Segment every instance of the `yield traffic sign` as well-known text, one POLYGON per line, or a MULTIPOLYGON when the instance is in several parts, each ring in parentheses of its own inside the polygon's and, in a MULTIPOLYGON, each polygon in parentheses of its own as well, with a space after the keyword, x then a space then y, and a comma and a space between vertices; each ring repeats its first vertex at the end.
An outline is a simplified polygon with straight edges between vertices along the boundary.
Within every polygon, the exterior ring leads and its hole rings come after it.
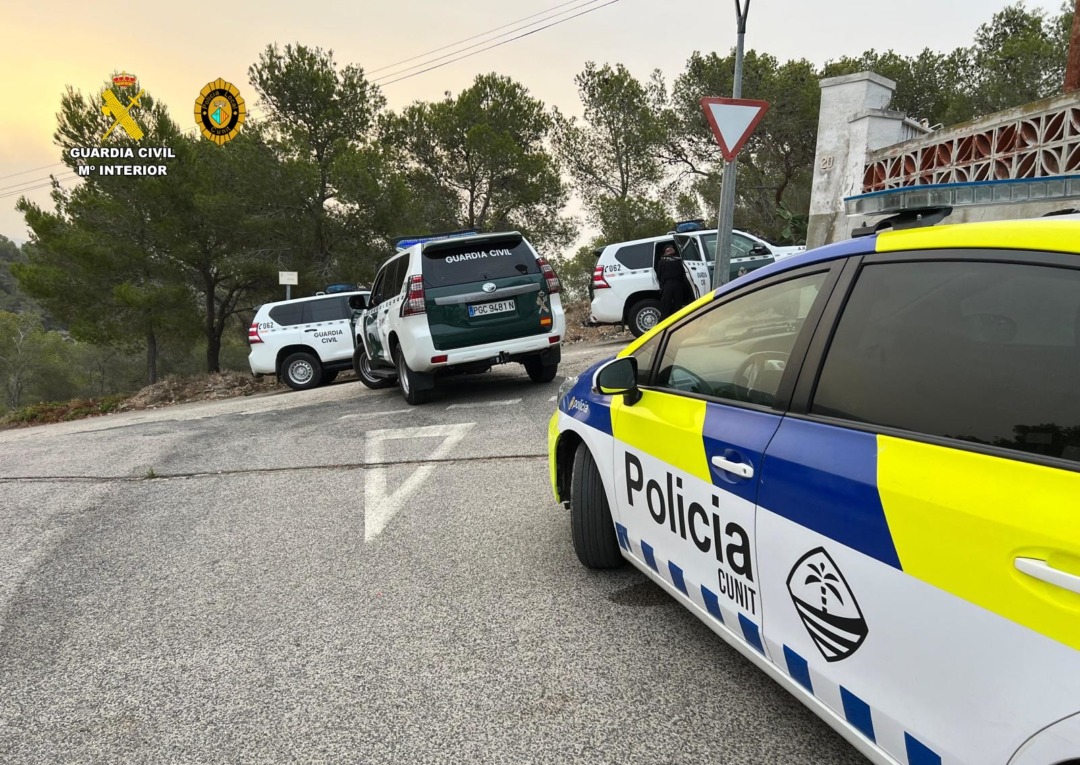
POLYGON ((701 98, 701 103, 711 128, 721 149, 724 159, 728 161, 733 161, 745 142, 769 109, 769 105, 766 101, 713 97, 701 98))

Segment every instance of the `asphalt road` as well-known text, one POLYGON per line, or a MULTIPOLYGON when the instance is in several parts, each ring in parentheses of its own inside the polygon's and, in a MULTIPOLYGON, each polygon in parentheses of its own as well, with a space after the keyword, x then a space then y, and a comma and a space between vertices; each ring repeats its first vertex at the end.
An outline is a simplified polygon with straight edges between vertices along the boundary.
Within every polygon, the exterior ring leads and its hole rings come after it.
MULTIPOLYGON (((714 765, 776 763, 864 764, 856 751, 643 576, 631 569, 596 574, 581 567, 573 553, 567 512, 552 500, 547 476, 546 428, 558 382, 536 386, 515 366, 456 380, 425 407, 407 407, 396 390, 371 391, 351 380, 309 391, 182 406, 0 433, 0 763, 710 763, 714 765)), ((612 345, 566 348, 561 372, 571 374, 618 349, 612 345)))

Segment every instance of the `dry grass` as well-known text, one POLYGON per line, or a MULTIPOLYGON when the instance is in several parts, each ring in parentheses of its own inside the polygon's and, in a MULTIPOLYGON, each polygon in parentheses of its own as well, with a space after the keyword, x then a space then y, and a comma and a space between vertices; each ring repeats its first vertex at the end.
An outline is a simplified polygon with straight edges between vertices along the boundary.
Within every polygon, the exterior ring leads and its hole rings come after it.
POLYGON ((564 303, 566 330, 564 339, 565 343, 596 342, 615 339, 624 339, 628 342, 633 339, 632 334, 620 325, 603 325, 595 327, 586 327, 585 323, 590 315, 590 303, 586 300, 564 303))
POLYGON ((183 403, 231 398, 285 389, 273 376, 255 379, 249 373, 231 372, 209 374, 188 378, 169 377, 145 388, 130 397, 114 396, 98 399, 83 399, 66 402, 48 402, 36 404, 9 412, 0 422, 0 428, 5 429, 61 422, 125 411, 152 409, 183 403))
MULTIPOLYGON (((249 373, 230 371, 219 374, 206 374, 188 378, 168 377, 129 396, 113 396, 102 399, 87 399, 64 402, 41 403, 11 411, 0 420, 0 429, 14 428, 61 422, 118 412, 151 409, 192 402, 231 398, 287 389, 273 376, 255 378, 249 373)), ((632 340, 632 335, 621 326, 611 325, 588 327, 584 325, 590 314, 590 307, 587 299, 565 303, 564 307, 566 322, 565 343, 600 342, 615 339, 632 340)), ((350 370, 342 374, 352 375, 350 370)))
POLYGON ((188 378, 169 377, 143 389, 120 404, 119 411, 150 409, 176 404, 198 401, 224 399, 286 389, 273 375, 255 378, 249 373, 228 371, 220 374, 209 374, 188 378))

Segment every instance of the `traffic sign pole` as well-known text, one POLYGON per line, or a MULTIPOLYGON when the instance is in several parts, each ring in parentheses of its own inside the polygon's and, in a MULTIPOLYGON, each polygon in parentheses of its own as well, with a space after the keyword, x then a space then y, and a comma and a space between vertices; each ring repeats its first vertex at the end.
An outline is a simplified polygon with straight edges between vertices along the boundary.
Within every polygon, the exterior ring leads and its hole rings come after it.
MULTIPOLYGON (((737 157, 725 158, 722 182, 721 199, 718 217, 715 260, 712 284, 713 290, 729 281, 730 262, 737 167, 737 157)), ((750 0, 735 0, 735 5, 737 20, 737 42, 732 99, 741 99, 745 29, 750 0)))

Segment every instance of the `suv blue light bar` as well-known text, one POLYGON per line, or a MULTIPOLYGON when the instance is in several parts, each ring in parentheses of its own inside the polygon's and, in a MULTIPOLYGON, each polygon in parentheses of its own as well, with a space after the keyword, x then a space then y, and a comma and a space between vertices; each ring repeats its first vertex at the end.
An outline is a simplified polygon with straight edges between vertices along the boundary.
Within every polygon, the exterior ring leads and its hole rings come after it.
POLYGON ((1080 198, 1080 175, 1035 178, 910 186, 848 197, 844 199, 846 215, 883 215, 928 208, 949 207, 955 208, 968 206, 1076 199, 1080 198))
POLYGON ((463 230, 419 236, 401 237, 393 240, 394 248, 399 251, 406 249, 414 245, 440 240, 475 236, 479 234, 479 229, 467 229, 463 230))
POLYGON ((705 230, 705 221, 702 219, 693 219, 691 220, 677 222, 674 229, 674 233, 685 233, 694 231, 705 230))

